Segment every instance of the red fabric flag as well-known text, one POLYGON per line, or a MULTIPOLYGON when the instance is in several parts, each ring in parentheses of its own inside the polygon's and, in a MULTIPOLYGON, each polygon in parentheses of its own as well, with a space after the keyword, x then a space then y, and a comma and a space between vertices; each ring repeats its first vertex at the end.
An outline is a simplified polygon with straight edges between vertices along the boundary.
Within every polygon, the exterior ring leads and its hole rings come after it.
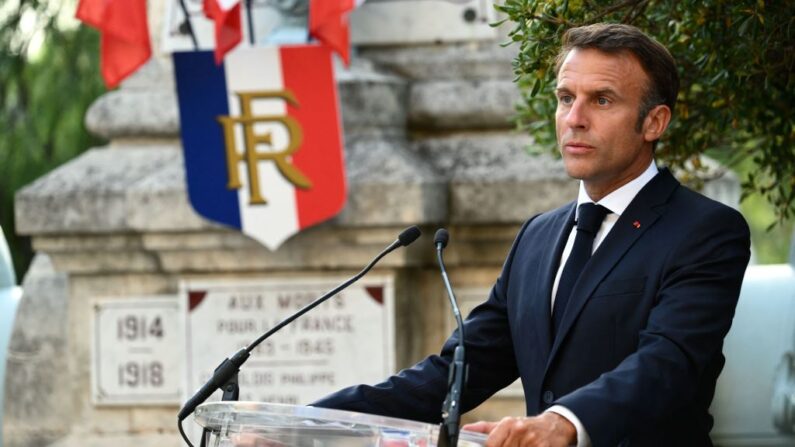
POLYGON ((203 0, 203 9, 206 16, 215 22, 215 35, 216 45, 214 54, 216 64, 220 65, 226 53, 230 51, 242 41, 241 17, 240 4, 239 0, 203 0))
POLYGON ((76 14, 77 18, 87 24, 101 31, 101 69, 102 75, 108 88, 114 88, 124 79, 134 72, 151 57, 151 49, 147 19, 146 0, 80 0, 76 14))
POLYGON ((362 1, 352 0, 310 0, 309 17, 309 31, 310 35, 331 48, 342 57, 347 66, 349 63, 349 30, 347 14, 358 5, 362 1))

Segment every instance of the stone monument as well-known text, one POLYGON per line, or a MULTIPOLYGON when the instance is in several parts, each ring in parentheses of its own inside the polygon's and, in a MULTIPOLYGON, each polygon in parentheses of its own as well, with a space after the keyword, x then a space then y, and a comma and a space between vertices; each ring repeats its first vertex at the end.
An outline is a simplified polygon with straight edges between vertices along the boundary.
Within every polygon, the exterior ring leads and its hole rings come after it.
MULTIPOLYGON (((348 187, 347 205, 338 217, 296 235, 273 253, 239 233, 201 219, 187 201, 179 133, 179 120, 170 58, 159 54, 117 90, 106 93, 93 104, 85 117, 88 130, 109 140, 108 146, 93 148, 21 190, 16 197, 17 231, 32 237, 37 256, 24 282, 24 294, 11 343, 5 392, 4 440, 7 446, 157 446, 181 444, 175 423, 179 400, 107 402, 95 395, 97 305, 106 310, 109 303, 179 296, 181 287, 189 281, 340 278, 354 274, 408 225, 419 225, 426 235, 411 246, 384 259, 372 273, 390 278, 394 305, 394 342, 382 348, 393 351, 395 371, 437 351, 454 326, 434 257, 432 234, 441 225, 451 230, 451 243, 445 254, 450 275, 465 311, 486 297, 520 225, 530 216, 573 199, 578 185, 565 175, 561 163, 550 156, 528 156, 526 148, 533 140, 514 131, 512 117, 519 95, 512 81, 511 61, 514 49, 497 46, 505 32, 487 26, 494 17, 490 2, 465 2, 367 2, 351 16, 354 53, 350 67, 336 70, 343 126, 348 187)), ((509 387, 469 414, 468 419, 496 419, 525 412, 521 388, 509 387)), ((164 16, 166 1, 150 1, 150 18, 164 16)), ((155 43, 168 24, 151 23, 155 43)), ((129 334, 132 326, 119 326, 119 334, 129 334)))

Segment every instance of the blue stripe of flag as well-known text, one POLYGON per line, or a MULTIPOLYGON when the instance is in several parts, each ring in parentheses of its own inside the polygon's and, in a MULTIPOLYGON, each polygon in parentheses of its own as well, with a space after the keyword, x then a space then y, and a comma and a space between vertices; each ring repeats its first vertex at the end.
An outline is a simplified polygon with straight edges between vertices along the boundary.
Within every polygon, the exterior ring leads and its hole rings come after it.
POLYGON ((176 52, 173 56, 180 115, 180 124, 189 199, 196 212, 211 220, 241 229, 241 221, 237 191, 227 188, 228 175, 222 129, 216 118, 221 115, 229 114, 224 66, 215 64, 212 51, 202 52, 176 52))

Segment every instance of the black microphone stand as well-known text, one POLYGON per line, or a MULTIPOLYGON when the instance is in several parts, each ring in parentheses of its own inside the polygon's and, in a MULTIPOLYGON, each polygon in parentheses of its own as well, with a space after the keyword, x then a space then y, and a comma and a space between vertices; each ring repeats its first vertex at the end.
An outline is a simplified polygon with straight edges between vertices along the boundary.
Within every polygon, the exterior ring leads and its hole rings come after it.
POLYGON ((447 274, 443 259, 442 253, 449 240, 449 233, 444 229, 440 229, 436 232, 434 241, 436 246, 437 258, 450 303, 457 323, 458 343, 454 351, 453 361, 450 365, 448 380, 448 391, 442 407, 442 416, 443 420, 437 444, 440 447, 457 447, 460 430, 461 402, 463 390, 467 380, 468 372, 468 366, 465 359, 464 332, 464 327, 460 311, 447 274))
MULTIPOLYGON (((224 394, 222 400, 229 401, 237 400, 239 395, 238 378, 239 369, 249 357, 251 352, 262 342, 298 318, 335 295, 359 279, 372 269, 378 261, 391 252, 400 247, 409 245, 417 239, 421 233, 418 227, 413 226, 404 230, 397 239, 380 253, 364 268, 357 274, 327 293, 313 301, 279 323, 246 347, 241 349, 229 358, 225 359, 215 370, 212 376, 184 405, 178 414, 178 427, 183 439, 189 446, 193 447, 182 428, 182 421, 195 411, 196 407, 202 403, 218 389, 222 389, 224 394)), ((202 433, 201 446, 205 443, 207 432, 202 433)))

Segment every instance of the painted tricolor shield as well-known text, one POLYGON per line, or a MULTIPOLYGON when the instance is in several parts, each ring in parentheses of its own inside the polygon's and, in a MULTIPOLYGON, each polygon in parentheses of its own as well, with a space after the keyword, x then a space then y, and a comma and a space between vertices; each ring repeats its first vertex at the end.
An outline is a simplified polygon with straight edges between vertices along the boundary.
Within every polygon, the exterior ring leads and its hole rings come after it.
POLYGON ((205 218, 236 228, 274 250, 293 234, 336 215, 344 205, 346 192, 339 113, 330 50, 321 46, 304 45, 300 46, 240 49, 227 55, 222 65, 215 64, 212 52, 186 52, 173 54, 180 113, 181 130, 189 198, 194 209, 205 218))

